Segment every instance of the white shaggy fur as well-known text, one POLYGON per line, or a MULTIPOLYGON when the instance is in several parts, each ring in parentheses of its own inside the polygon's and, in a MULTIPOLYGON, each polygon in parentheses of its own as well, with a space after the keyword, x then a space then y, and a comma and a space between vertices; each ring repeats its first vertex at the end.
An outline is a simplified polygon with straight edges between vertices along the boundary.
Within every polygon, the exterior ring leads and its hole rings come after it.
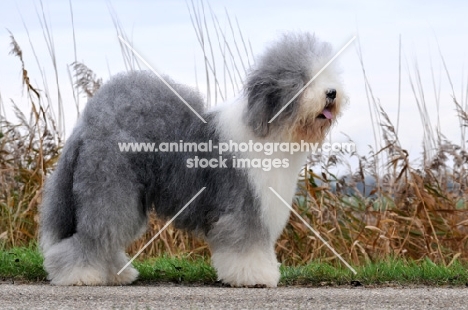
POLYGON ((272 248, 268 247, 269 248, 252 248, 249 252, 245 252, 240 255, 236 252, 224 252, 222 253, 214 252, 212 256, 212 262, 218 273, 218 278, 224 282, 236 287, 247 286, 254 286, 260 284, 269 287, 276 287, 280 277, 280 273, 278 267, 278 263, 274 252, 272 248))

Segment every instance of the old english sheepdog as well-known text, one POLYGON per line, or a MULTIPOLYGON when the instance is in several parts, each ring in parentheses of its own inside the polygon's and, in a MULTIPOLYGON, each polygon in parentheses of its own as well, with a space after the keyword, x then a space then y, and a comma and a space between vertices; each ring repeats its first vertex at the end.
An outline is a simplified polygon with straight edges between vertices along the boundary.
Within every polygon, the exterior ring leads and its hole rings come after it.
POLYGON ((273 187, 287 202, 292 202, 300 169, 305 163, 308 152, 283 152, 276 149, 271 153, 231 149, 221 155, 228 160, 223 167, 195 166, 193 158, 221 159, 218 149, 189 151, 157 152, 122 151, 119 147, 122 143, 207 143, 278 143, 321 142, 339 115, 346 100, 338 70, 330 65, 273 120, 269 122, 311 79, 332 56, 332 48, 309 33, 285 34, 259 57, 245 80, 243 93, 230 102, 205 111, 203 98, 191 88, 166 80, 208 123, 203 122, 157 77, 147 72, 133 72, 117 75, 101 88, 88 103, 66 143, 56 169, 46 182, 41 209, 40 247, 44 256, 44 266, 53 285, 117 285, 133 283, 139 273, 131 266, 117 274, 129 260, 124 250, 146 230, 149 211, 153 210, 162 218, 171 219, 202 187, 207 188, 174 220, 175 226, 194 232, 206 239, 212 252, 212 263, 220 280, 232 286, 276 286, 280 278, 279 266, 274 250, 275 244, 288 220, 290 212, 268 187, 273 187), (232 164, 235 159, 259 159, 263 161, 267 158, 288 164, 268 169, 245 165, 241 168, 232 164))

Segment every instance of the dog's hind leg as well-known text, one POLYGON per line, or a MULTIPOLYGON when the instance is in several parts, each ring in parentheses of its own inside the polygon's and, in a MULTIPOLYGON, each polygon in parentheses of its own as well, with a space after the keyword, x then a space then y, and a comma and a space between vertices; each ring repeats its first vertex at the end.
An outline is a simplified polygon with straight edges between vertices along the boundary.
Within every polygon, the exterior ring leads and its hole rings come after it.
POLYGON ((124 158, 117 156, 113 159, 92 157, 81 154, 74 173, 73 192, 73 199, 76 205, 76 226, 74 234, 48 247, 44 252, 44 265, 52 284, 63 285, 114 285, 129 284, 137 278, 138 273, 132 266, 128 266, 121 274, 117 276, 118 271, 129 261, 124 249, 146 230, 147 216, 143 199, 144 189, 132 172, 124 158))
POLYGON ((129 195, 126 199, 112 204, 100 201, 96 199, 92 201, 87 200, 86 211, 81 213, 78 217, 77 233, 51 246, 44 254, 44 265, 52 284, 61 285, 119 285, 132 283, 137 277, 138 273, 132 266, 128 266, 120 275, 116 274, 128 262, 128 258, 124 251, 127 246, 143 232, 146 227, 146 218, 140 215, 134 200, 132 202, 129 195), (100 214, 103 209, 108 209, 107 214, 100 214))
POLYGON ((76 232, 72 237, 65 239, 54 245, 45 253, 44 266, 48 274, 48 279, 55 285, 120 285, 132 283, 137 277, 138 273, 132 266, 128 266, 120 275, 116 273, 128 262, 128 258, 121 248, 109 251, 100 247, 99 241, 93 239, 76 232))
POLYGON ((132 283, 137 278, 138 272, 130 265, 118 275, 119 270, 129 261, 124 249, 146 229, 146 218, 140 216, 134 202, 130 202, 128 199, 117 204, 103 204, 97 205, 98 201, 88 202, 87 211, 81 214, 78 218, 77 232, 72 236, 52 245, 44 254, 44 265, 52 284, 61 285, 120 285, 132 283), (107 215, 99 214, 95 208, 108 208, 112 210, 107 215))

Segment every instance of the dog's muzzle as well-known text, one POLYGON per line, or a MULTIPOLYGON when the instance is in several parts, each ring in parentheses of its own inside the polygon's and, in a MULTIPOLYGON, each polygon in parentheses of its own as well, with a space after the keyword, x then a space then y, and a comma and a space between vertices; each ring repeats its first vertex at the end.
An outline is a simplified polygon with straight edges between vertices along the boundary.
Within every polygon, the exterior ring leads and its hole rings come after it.
POLYGON ((318 116, 317 118, 322 119, 326 119, 330 120, 334 118, 333 112, 332 112, 336 97, 336 89, 328 89, 326 92, 326 105, 322 112, 318 116))

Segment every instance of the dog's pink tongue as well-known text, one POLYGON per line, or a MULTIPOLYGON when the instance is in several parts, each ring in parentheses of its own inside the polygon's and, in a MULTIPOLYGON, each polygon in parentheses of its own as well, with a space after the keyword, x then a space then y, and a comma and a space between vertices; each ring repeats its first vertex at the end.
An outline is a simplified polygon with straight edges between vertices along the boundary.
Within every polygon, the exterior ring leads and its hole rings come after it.
POLYGON ((322 112, 323 115, 328 119, 332 119, 333 117, 333 115, 329 109, 325 108, 322 112))

